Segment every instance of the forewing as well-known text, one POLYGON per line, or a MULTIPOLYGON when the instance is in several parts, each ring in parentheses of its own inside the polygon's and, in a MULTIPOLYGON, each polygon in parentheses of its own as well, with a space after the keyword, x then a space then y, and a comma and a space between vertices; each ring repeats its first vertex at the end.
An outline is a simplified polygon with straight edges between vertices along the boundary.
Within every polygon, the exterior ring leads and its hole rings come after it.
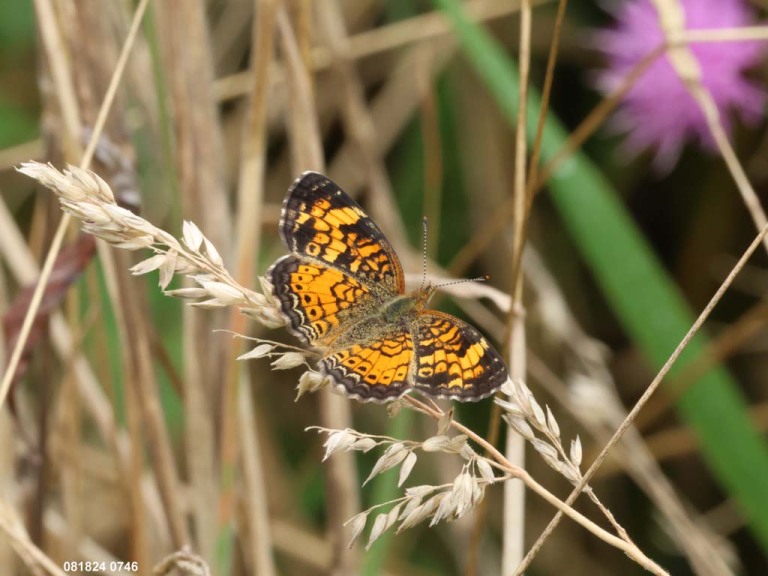
POLYGON ((366 342, 352 344, 321 359, 319 365, 321 372, 330 377, 337 386, 342 387, 348 395, 363 401, 388 401, 401 396, 409 389, 414 355, 414 347, 411 334, 404 330, 393 332, 371 339, 366 342))
POLYGON ((276 261, 267 272, 267 276, 274 287, 274 295, 280 303, 281 309, 288 320, 291 332, 304 341, 312 345, 326 346, 345 331, 342 326, 350 313, 351 306, 364 307, 371 304, 371 295, 367 287, 341 271, 295 255, 288 255, 276 261))
POLYGON ((394 294, 401 294, 404 290, 404 278, 398 257, 381 231, 360 206, 338 186, 326 177, 314 172, 305 172, 293 183, 284 201, 280 224, 280 235, 286 245, 293 253, 311 258, 342 272, 370 286, 377 286, 394 294))
POLYGON ((428 311, 418 315, 413 327, 416 356, 416 362, 413 379, 413 386, 420 391, 435 396, 451 398, 462 401, 475 401, 490 395, 508 379, 508 373, 505 364, 499 354, 479 331, 470 325, 450 315, 434 311, 428 311))

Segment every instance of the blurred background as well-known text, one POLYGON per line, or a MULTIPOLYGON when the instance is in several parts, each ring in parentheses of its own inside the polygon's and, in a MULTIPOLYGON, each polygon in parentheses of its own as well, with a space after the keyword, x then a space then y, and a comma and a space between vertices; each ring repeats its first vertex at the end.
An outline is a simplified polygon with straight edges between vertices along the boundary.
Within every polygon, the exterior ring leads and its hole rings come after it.
MULTIPOLYGON (((760 230, 767 177, 765 2, 690 0, 666 3, 687 13, 689 28, 728 28, 734 35, 716 44, 704 35, 692 49, 699 65, 696 98, 658 48, 666 35, 651 0, 616 3, 533 1, 530 32, 523 32, 523 63, 529 58, 526 156, 537 155, 536 170, 527 172, 530 212, 514 214, 516 130, 521 78, 521 2, 509 0, 212 0, 151 2, 143 16, 92 164, 125 206, 178 237, 183 219, 193 220, 217 247, 234 278, 255 290, 268 265, 287 251, 276 234, 281 203, 292 180, 307 168, 324 172, 364 206, 393 243, 414 286, 419 284, 423 216, 429 221, 426 251, 435 276, 466 278, 488 275, 497 300, 437 296, 432 305, 469 320, 506 352, 509 294, 514 280, 513 222, 524 222, 523 291, 527 353, 523 363, 529 388, 556 415, 566 446, 577 434, 583 442, 585 471, 760 230), (751 39, 732 31, 751 25, 751 39)), ((135 561, 141 574, 186 543, 208 563, 213 574, 501 574, 502 487, 489 488, 484 503, 460 521, 383 535, 370 548, 345 546, 351 532, 340 524, 355 513, 402 495, 392 470, 360 488, 380 453, 336 455, 322 464, 324 438, 305 428, 320 425, 420 441, 435 434, 435 423, 405 410, 390 418, 386 408, 314 393, 294 402, 300 370, 272 371, 267 360, 234 361, 248 346, 225 331, 296 344, 284 330, 267 330, 233 311, 194 310, 158 290, 156 274, 132 278, 127 268, 150 255, 101 247, 72 224, 46 289, 0 417, 0 574, 56 573, 21 553, 19 529, 62 570, 66 561, 135 561)), ((768 574, 768 389, 766 385, 766 248, 761 244, 668 377, 590 484, 643 552, 676 575, 724 572, 705 567, 710 553, 735 574, 768 574)), ((39 0, 0 4, 0 272, 5 361, 12 355, 35 282, 62 214, 53 195, 13 169, 30 158, 62 167, 80 162, 139 3, 39 0)), ((574 523, 564 520, 534 559, 527 574, 642 574, 645 570, 574 523)), ((504 446, 498 411, 489 400, 455 407, 457 420, 504 446)), ((443 454, 420 458, 407 485, 451 483, 462 463, 443 454)), ((539 497, 527 493, 523 514, 526 551, 556 511, 539 497)), ((572 487, 529 449, 525 467, 536 480, 564 500, 572 487)), ((610 525, 584 496, 574 506, 603 527, 610 525)))

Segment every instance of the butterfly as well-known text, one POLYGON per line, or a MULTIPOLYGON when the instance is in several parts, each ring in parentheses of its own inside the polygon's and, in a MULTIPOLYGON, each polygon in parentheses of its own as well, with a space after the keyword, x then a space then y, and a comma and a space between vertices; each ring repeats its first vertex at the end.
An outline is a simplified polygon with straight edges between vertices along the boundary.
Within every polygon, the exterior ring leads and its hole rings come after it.
POLYGON ((431 286, 406 294, 404 276, 400 262, 388 240, 363 209, 332 181, 319 173, 305 172, 292 183, 283 204, 278 233, 291 253, 278 259, 268 270, 267 276, 290 332, 320 352, 319 371, 350 396, 363 401, 385 401, 395 399, 412 390, 463 401, 474 401, 489 396, 508 379, 508 371, 500 355, 477 329, 452 315, 424 308, 435 290, 431 286))

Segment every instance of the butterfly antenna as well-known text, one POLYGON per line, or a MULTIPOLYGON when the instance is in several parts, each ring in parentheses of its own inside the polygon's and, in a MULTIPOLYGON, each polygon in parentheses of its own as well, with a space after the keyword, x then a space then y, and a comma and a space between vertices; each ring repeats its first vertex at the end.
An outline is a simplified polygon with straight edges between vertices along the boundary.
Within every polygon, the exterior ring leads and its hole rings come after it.
POLYGON ((422 281, 421 286, 419 291, 422 292, 425 287, 427 275, 427 241, 428 231, 427 218, 426 215, 423 219, 423 232, 422 255, 422 281))
POLYGON ((440 288, 454 285, 459 284, 471 282, 484 282, 489 280, 490 276, 486 275, 482 276, 468 279, 463 279, 455 280, 435 285, 434 288, 440 288))

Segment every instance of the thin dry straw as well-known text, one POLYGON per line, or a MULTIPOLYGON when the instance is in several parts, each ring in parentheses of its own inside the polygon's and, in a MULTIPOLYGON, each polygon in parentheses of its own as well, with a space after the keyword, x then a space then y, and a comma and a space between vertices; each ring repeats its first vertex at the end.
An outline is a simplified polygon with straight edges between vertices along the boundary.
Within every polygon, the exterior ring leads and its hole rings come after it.
MULTIPOLYGON (((266 133, 269 87, 274 64, 275 22, 279 2, 275 0, 253 0, 254 21, 251 30, 251 52, 252 82, 247 97, 245 119, 243 127, 238 187, 238 215, 236 223, 236 278, 241 284, 249 285, 254 279, 260 253, 262 213, 264 209, 264 189, 266 154, 266 133)), ((242 345, 231 341, 227 366, 227 384, 235 386, 236 378, 241 379, 236 388, 238 394, 240 463, 245 488, 238 497, 243 499, 243 515, 246 525, 243 549, 246 563, 252 572, 265 576, 276 575, 266 487, 264 464, 260 451, 261 431, 256 424, 260 410, 253 400, 252 383, 249 378, 250 372, 242 367, 242 363, 233 361, 235 356, 242 353, 242 345)), ((246 333, 245 317, 232 307, 229 322, 231 330, 237 333, 246 333)))
MULTIPOLYGON (((161 41, 163 70, 168 91, 168 101, 174 112, 173 125, 179 137, 175 140, 173 178, 178 188, 178 201, 185 218, 193 219, 205 229, 225 258, 229 258, 231 242, 231 219, 226 188, 223 182, 224 150, 220 121, 212 87, 214 77, 207 15, 204 5, 196 2, 161 2, 156 5, 158 37, 161 41)), ((189 489, 188 500, 197 551, 205 557, 223 564, 229 560, 229 531, 233 494, 235 456, 223 450, 217 454, 217 440, 226 434, 216 434, 216 424, 232 426, 230 385, 226 379, 215 393, 210 387, 226 364, 223 349, 228 339, 215 338, 212 328, 223 323, 224 311, 205 315, 184 306, 182 313, 182 332, 184 435, 185 461, 189 489), (223 414, 215 413, 220 401, 223 414)))
MULTIPOLYGON (((346 58, 357 60, 411 44, 430 44, 452 34, 452 28, 441 11, 433 11, 428 13, 359 33, 349 37, 346 58)), ((468 17, 478 22, 500 18, 517 11, 519 7, 512 3, 501 3, 496 0, 470 0, 464 4, 468 17)), ((248 92, 251 80, 251 72, 242 72, 217 80, 215 87, 218 97, 223 100, 239 97, 248 92)), ((320 70, 332 65, 333 57, 329 48, 325 46, 316 46, 310 50, 308 64, 312 70, 320 70)), ((537 0, 538 4, 545 0, 537 0)))
POLYGON ((12 508, 0 499, 0 531, 4 532, 12 545, 32 573, 36 573, 38 566, 53 576, 67 576, 65 572, 39 548, 31 541, 21 521, 12 508))
MULTIPOLYGON (((679 1, 653 0, 661 27, 667 40, 675 42, 669 45, 666 54, 668 60, 702 111, 714 140, 730 172, 757 229, 761 229, 768 221, 760 201, 735 153, 723 126, 719 109, 711 93, 702 83, 702 72, 698 61, 689 47, 678 39, 684 37, 685 25, 685 12, 679 1)), ((768 238, 765 246, 768 251, 768 238)))
POLYGON ((686 45, 692 43, 758 40, 768 40, 768 26, 755 26, 751 27, 705 29, 685 30, 681 31, 679 37, 670 40, 668 45, 675 46, 679 44, 686 45))
MULTIPOLYGON (((35 318, 39 309, 43 294, 57 257, 60 251, 64 236, 70 221, 70 215, 64 214, 53 239, 21 329, 16 345, 13 351, 0 386, 0 408, 4 403, 35 318)), ((107 116, 115 97, 116 91, 123 74, 131 48, 135 40, 144 13, 148 4, 148 0, 142 0, 135 13, 130 30, 111 79, 110 84, 99 112, 88 147, 83 155, 80 165, 84 169, 89 166, 96 145, 101 135, 107 116)), ((71 135, 78 133, 79 123, 69 128, 74 131, 71 135)), ((40 6, 47 6, 47 2, 41 2, 40 6)), ((62 110, 69 109, 65 105, 62 110)), ((58 68, 52 65, 52 70, 58 68)))
MULTIPOLYGON (((768 234, 768 225, 766 225, 755 238, 726 278, 685 336, 638 401, 626 418, 566 500, 566 505, 572 505, 625 432, 632 424, 637 415, 647 403, 678 358, 701 327, 751 256, 768 234)), ((516 574, 521 574, 528 566, 562 518, 562 512, 558 512, 542 533, 517 569, 516 574)))
POLYGON ((635 424, 639 431, 648 430, 663 414, 667 413, 677 399, 705 374, 709 370, 716 365, 723 362, 736 353, 751 340, 763 332, 768 321, 768 299, 763 298, 741 316, 733 323, 726 327, 710 340, 705 351, 697 358, 686 365, 675 377, 673 385, 666 395, 655 397, 637 417, 635 424))
MULTIPOLYGON (((567 4, 567 0, 559 0, 553 38, 548 57, 538 122, 529 162, 525 195, 525 216, 519 219, 518 224, 527 227, 534 191, 533 187, 538 175, 538 165, 541 142, 554 78, 554 74, 567 4)), ((487 501, 484 501, 475 518, 475 526, 468 564, 468 571, 474 574, 482 536, 484 520, 487 512, 487 501)), ((517 284, 521 285, 523 249, 513 253, 512 271, 514 276, 511 292, 512 296, 518 292, 517 284)), ((494 403, 488 437, 494 445, 499 434, 501 409, 494 403)), ((473 242, 455 258, 451 265, 451 270, 455 272, 454 266, 459 267, 459 258, 472 254, 473 258, 478 252, 472 252, 470 247, 479 245, 473 242)), ((514 347, 511 336, 513 330, 514 314, 510 306, 510 348, 514 347)), ((491 226, 485 228, 485 238, 492 238, 488 233, 491 226)), ((517 199, 515 195, 512 199, 512 206, 516 205, 517 199)), ((502 213, 504 222, 506 222, 506 215, 502 213)), ((494 229, 493 236, 498 232, 494 229)), ((462 270, 465 264, 461 264, 462 270)))
MULTIPOLYGON (((309 72, 299 50, 299 45, 285 7, 281 6, 277 18, 281 44, 285 55, 291 98, 290 114, 288 119, 290 127, 289 134, 294 163, 304 169, 309 168, 322 169, 324 162, 318 117, 315 109, 309 72)), ((341 574, 354 573, 359 562, 355 551, 349 550, 338 529, 345 521, 360 512, 360 499, 356 480, 356 467, 352 453, 345 453, 327 464, 324 470, 326 481, 327 536, 331 543, 333 564, 330 568, 332 572, 341 574)), ((349 428, 352 423, 350 404, 343 398, 326 391, 319 398, 322 424, 328 428, 349 428)), ((305 9, 309 6, 302 4, 305 9)))
MULTIPOLYGON (((663 575, 668 574, 651 559, 646 556, 637 546, 630 541, 624 540, 606 531, 593 522, 582 515, 566 503, 561 501, 540 484, 524 470, 515 466, 493 445, 469 428, 454 420, 450 420, 450 426, 460 433, 465 435, 485 450, 500 465, 501 469, 513 477, 506 482, 521 480, 531 490, 540 496, 546 501, 559 510, 559 514, 564 514, 605 542, 623 551, 633 560, 654 574, 663 575)), ((416 410, 430 416, 439 422, 444 414, 435 404, 431 406, 410 396, 405 396, 404 400, 416 410)))
MULTIPOLYGON (((516 163, 514 206, 515 227, 513 260, 514 266, 511 293, 513 301, 509 316, 510 336, 510 365, 512 378, 524 379, 527 372, 525 357, 526 343, 524 317, 522 313, 522 261, 528 217, 530 212, 535 183, 525 181, 526 119, 527 88, 530 63, 530 47, 531 21, 530 6, 524 2, 521 17, 520 52, 520 101, 517 120, 516 163)), ((535 161, 538 156, 548 99, 542 99, 542 108, 539 114, 539 121, 535 137, 537 149, 533 152, 530 168, 531 175, 535 174, 535 161)), ((625 530, 618 524, 612 514, 590 490, 590 496, 608 519, 622 539, 632 543, 625 530)), ((556 54, 556 45, 550 55, 548 71, 550 78, 546 88, 548 97, 556 54)), ((507 572, 513 569, 522 554, 522 542, 520 542, 520 554, 515 561, 504 559, 504 565, 507 572)), ((519 502, 505 503, 510 509, 516 505, 522 509, 524 502, 521 497, 519 502)), ((565 2, 562 2, 558 14, 560 19, 564 18, 565 2)), ((512 446, 511 428, 508 432, 508 446, 512 446)), ((517 450, 522 455, 524 451, 521 445, 517 450)))
POLYGON ((358 76, 349 55, 349 43, 343 16, 338 2, 335 0, 327 5, 325 9, 319 12, 319 18, 323 35, 333 59, 331 63, 340 87, 340 96, 339 109, 343 120, 348 143, 357 151, 358 163, 362 164, 357 170, 363 175, 370 189, 370 210, 374 218, 388 233, 390 239, 397 246, 403 245, 407 237, 395 205, 376 128, 368 105, 365 99, 365 88, 358 76))
MULTIPOLYGON (((89 364, 82 355, 73 354, 75 338, 69 331, 66 323, 60 312, 54 312, 51 317, 50 326, 52 346, 63 362, 70 361, 80 387, 80 393, 101 436, 112 446, 121 445, 117 440, 118 433, 109 401, 97 381, 89 364)), ((5 204, 0 201, 0 248, 9 267, 17 281, 24 284, 33 282, 39 275, 35 261, 5 204)), ((125 455, 124 451, 116 450, 122 459, 125 455)))
MULTIPOLYGON (((722 576, 732 573, 728 565, 732 554, 723 537, 715 533, 709 524, 682 501, 671 482, 664 475, 654 453, 636 427, 632 427, 624 437, 607 464, 615 463, 616 468, 624 470, 645 493, 663 515, 669 526, 667 531, 687 556, 692 567, 702 576, 722 576)), ((580 388, 572 380, 569 387, 550 369, 545 361, 529 350, 527 355, 530 375, 552 396, 558 400, 596 441, 604 444, 609 440, 612 432, 611 422, 618 423, 624 420, 626 413, 605 372, 606 366, 601 366, 596 370, 577 377, 583 382, 590 382, 591 395, 573 393, 580 388), (587 414, 583 407, 595 405, 599 408, 587 414), (574 396, 581 396, 580 402, 574 396)), ((599 474, 603 477, 608 465, 604 465, 599 474)))
MULTIPOLYGON (((631 89, 635 82, 664 52, 664 46, 660 45, 638 62, 609 96, 599 102, 569 135, 562 146, 538 172, 535 181, 529 181, 528 210, 536 195, 556 171, 559 166, 593 134, 609 114, 621 101, 624 95, 631 89)), ((453 274, 460 275, 490 243, 506 225, 514 210, 514 198, 510 198, 492 217, 491 219, 454 258, 448 268, 453 274)))
MULTIPOLYGON (((526 375, 526 343, 525 318, 522 304, 523 278, 519 265, 525 245, 527 224, 526 177, 527 149, 527 105, 530 62, 530 50, 532 17, 530 0, 523 0, 520 11, 519 72, 520 76, 515 140, 514 202, 513 261, 518 263, 517 269, 513 270, 510 291, 512 302, 507 320, 508 334, 508 355, 510 375, 514 379, 524 379, 526 375)), ((507 574, 518 565, 524 553, 525 513, 525 491, 522 484, 508 481, 504 486, 504 523, 502 541, 502 572, 507 574)), ((506 454, 509 461, 522 469, 525 462, 525 439, 509 426, 506 437, 506 454)))

